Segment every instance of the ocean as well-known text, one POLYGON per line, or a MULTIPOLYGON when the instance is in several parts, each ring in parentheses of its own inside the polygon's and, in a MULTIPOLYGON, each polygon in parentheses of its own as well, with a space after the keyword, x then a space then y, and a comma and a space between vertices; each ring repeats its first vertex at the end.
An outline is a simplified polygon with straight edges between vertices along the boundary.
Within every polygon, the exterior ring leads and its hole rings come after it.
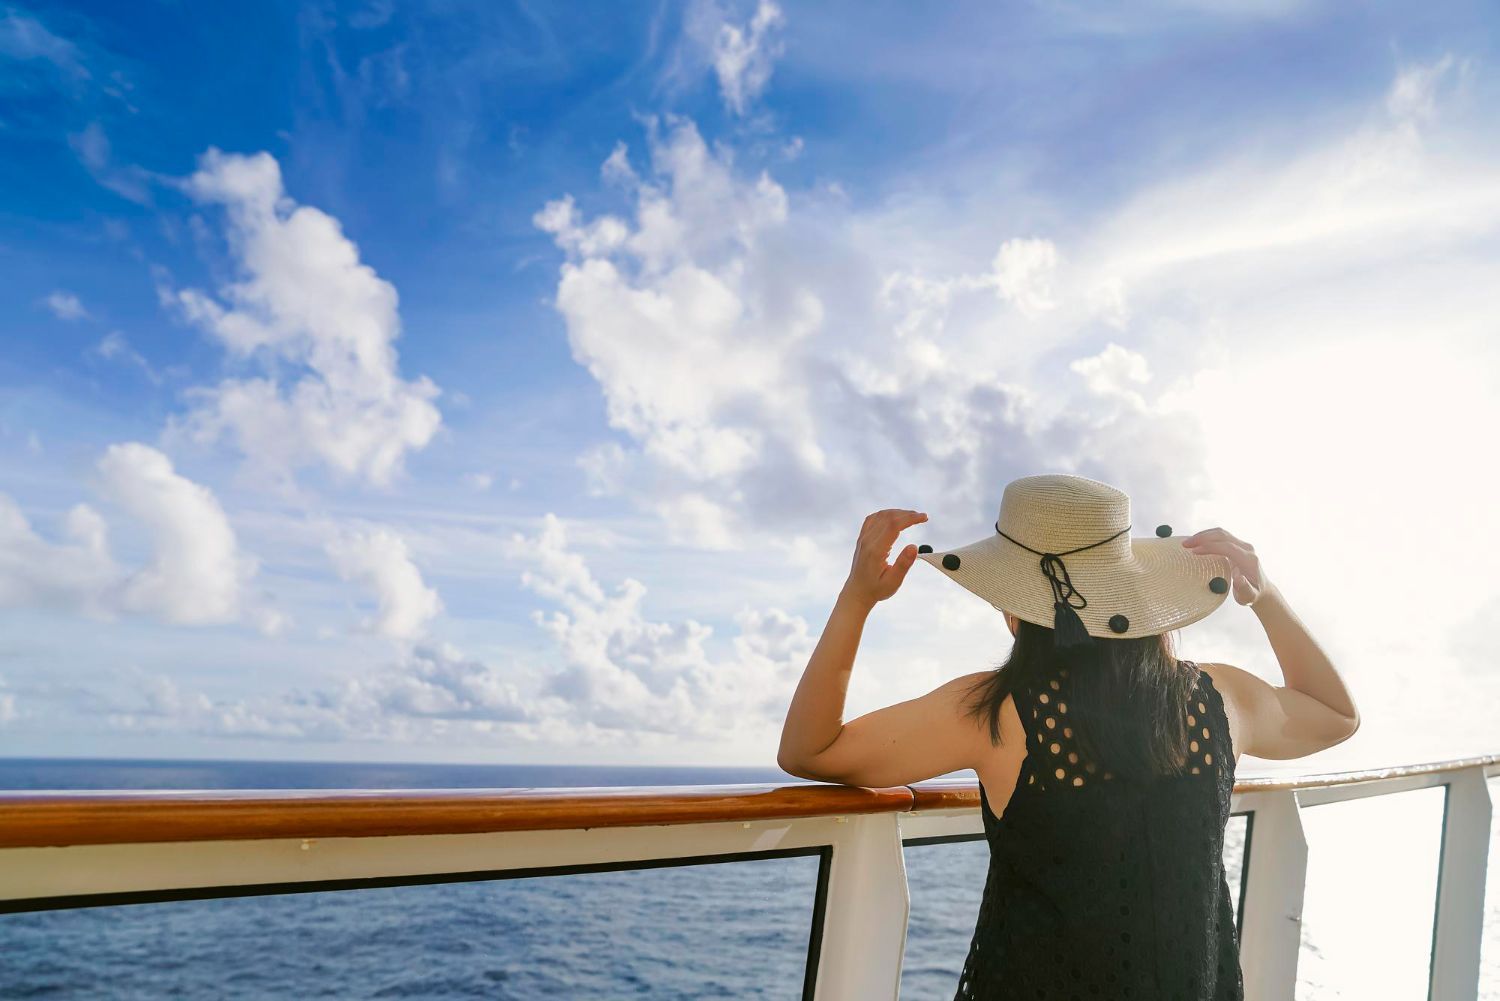
MULTIPOLYGON (((801 998, 817 866, 811 857, 540 878, 117 906, 0 916, 0 998, 159 999, 417 998, 434 999, 801 998)), ((1419 999, 1425 997, 1442 807, 1440 788, 1303 810, 1310 860, 1296 1001, 1419 999)), ((514 766, 257 762, 0 759, 0 789, 419 788, 652 785, 794 781, 775 769, 603 766, 514 766)), ((949 1001, 974 927, 988 857, 984 842, 908 847, 911 912, 901 991, 902 1001, 949 1001)), ((1500 1001, 1499 862, 1490 871, 1481 1001, 1500 1001)), ((1245 817, 1234 816, 1226 833, 1225 859, 1231 890, 1237 888, 1244 854, 1245 817)))

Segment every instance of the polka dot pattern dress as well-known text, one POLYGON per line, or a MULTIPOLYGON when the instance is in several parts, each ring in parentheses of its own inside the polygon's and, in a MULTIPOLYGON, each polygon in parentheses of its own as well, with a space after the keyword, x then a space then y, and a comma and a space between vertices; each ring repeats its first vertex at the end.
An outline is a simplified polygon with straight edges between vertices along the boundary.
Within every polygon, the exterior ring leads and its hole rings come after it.
POLYGON ((981 786, 982 814, 991 857, 976 928, 953 1001, 1244 1001, 1235 922, 1221 853, 1234 781, 1234 760, 1223 702, 1209 675, 1192 662, 1182 662, 1197 679, 1184 711, 1192 742, 1181 774, 1156 776, 1147 782, 1129 781, 1084 758, 1072 735, 1066 669, 1059 669, 1040 690, 1018 689, 1013 697, 1027 734, 1028 751, 1003 820, 994 814, 981 786))

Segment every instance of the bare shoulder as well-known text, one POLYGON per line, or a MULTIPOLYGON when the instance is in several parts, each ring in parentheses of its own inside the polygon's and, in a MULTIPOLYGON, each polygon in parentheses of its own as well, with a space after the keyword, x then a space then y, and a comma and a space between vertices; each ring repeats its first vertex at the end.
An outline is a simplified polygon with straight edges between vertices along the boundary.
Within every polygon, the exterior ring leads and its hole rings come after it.
POLYGON ((1255 674, 1230 664, 1215 662, 1200 662, 1198 666, 1208 675, 1226 703, 1226 708, 1231 714, 1242 715, 1248 712, 1259 702, 1263 700, 1270 687, 1268 683, 1255 674))
MULTIPOLYGON (((974 711, 982 687, 996 677, 995 670, 984 670, 960 676, 943 686, 953 700, 954 715, 959 728, 966 734, 973 733, 980 752, 987 755, 993 751, 988 716, 974 711)), ((1008 748, 1024 746, 1024 731, 1013 694, 1007 694, 1000 707, 999 722, 1001 745, 1008 748)))
POLYGON ((949 705, 956 722, 976 723, 970 710, 976 703, 980 689, 994 674, 989 671, 981 671, 958 676, 940 686, 936 691, 949 705))
POLYGON ((1214 662, 1198 662, 1198 666, 1211 677, 1215 687, 1227 697, 1239 696, 1237 700, 1243 702, 1256 684, 1266 684, 1258 676, 1230 664, 1214 662))

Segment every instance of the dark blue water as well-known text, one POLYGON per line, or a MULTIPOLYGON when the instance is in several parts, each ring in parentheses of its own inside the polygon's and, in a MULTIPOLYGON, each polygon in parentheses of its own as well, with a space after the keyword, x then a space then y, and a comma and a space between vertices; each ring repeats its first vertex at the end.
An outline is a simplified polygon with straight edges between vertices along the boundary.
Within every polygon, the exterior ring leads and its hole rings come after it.
MULTIPOLYGON (((212 998, 255 999, 320 998, 661 999, 801 998, 817 874, 815 857, 795 858, 513 880, 144 904, 0 916, 0 998, 107 999, 212 998)), ((422 788, 645 785, 794 782, 776 769, 609 766, 428 765, 0 759, 0 789, 422 788)), ((901 997, 942 1001, 952 997, 977 912, 987 858, 986 845, 975 843, 908 848, 907 863, 912 905, 901 997)))

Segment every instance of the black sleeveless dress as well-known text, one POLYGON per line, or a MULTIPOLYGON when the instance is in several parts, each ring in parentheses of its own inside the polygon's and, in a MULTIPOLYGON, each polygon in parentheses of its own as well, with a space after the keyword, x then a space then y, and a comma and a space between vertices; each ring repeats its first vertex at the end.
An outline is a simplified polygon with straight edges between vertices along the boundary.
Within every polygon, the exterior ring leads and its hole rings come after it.
POLYGON ((1207 673, 1190 661, 1182 664, 1197 675, 1193 696, 1184 708, 1194 740, 1185 774, 1129 782, 1082 758, 1069 726, 1066 669, 1058 669, 1041 690, 1017 690, 1013 697, 1027 735, 1028 751, 1003 819, 994 815, 981 785, 982 815, 991 858, 976 927, 954 1001, 1242 1001, 1244 994, 1235 923, 1222 856, 1235 770, 1223 700, 1207 673))

